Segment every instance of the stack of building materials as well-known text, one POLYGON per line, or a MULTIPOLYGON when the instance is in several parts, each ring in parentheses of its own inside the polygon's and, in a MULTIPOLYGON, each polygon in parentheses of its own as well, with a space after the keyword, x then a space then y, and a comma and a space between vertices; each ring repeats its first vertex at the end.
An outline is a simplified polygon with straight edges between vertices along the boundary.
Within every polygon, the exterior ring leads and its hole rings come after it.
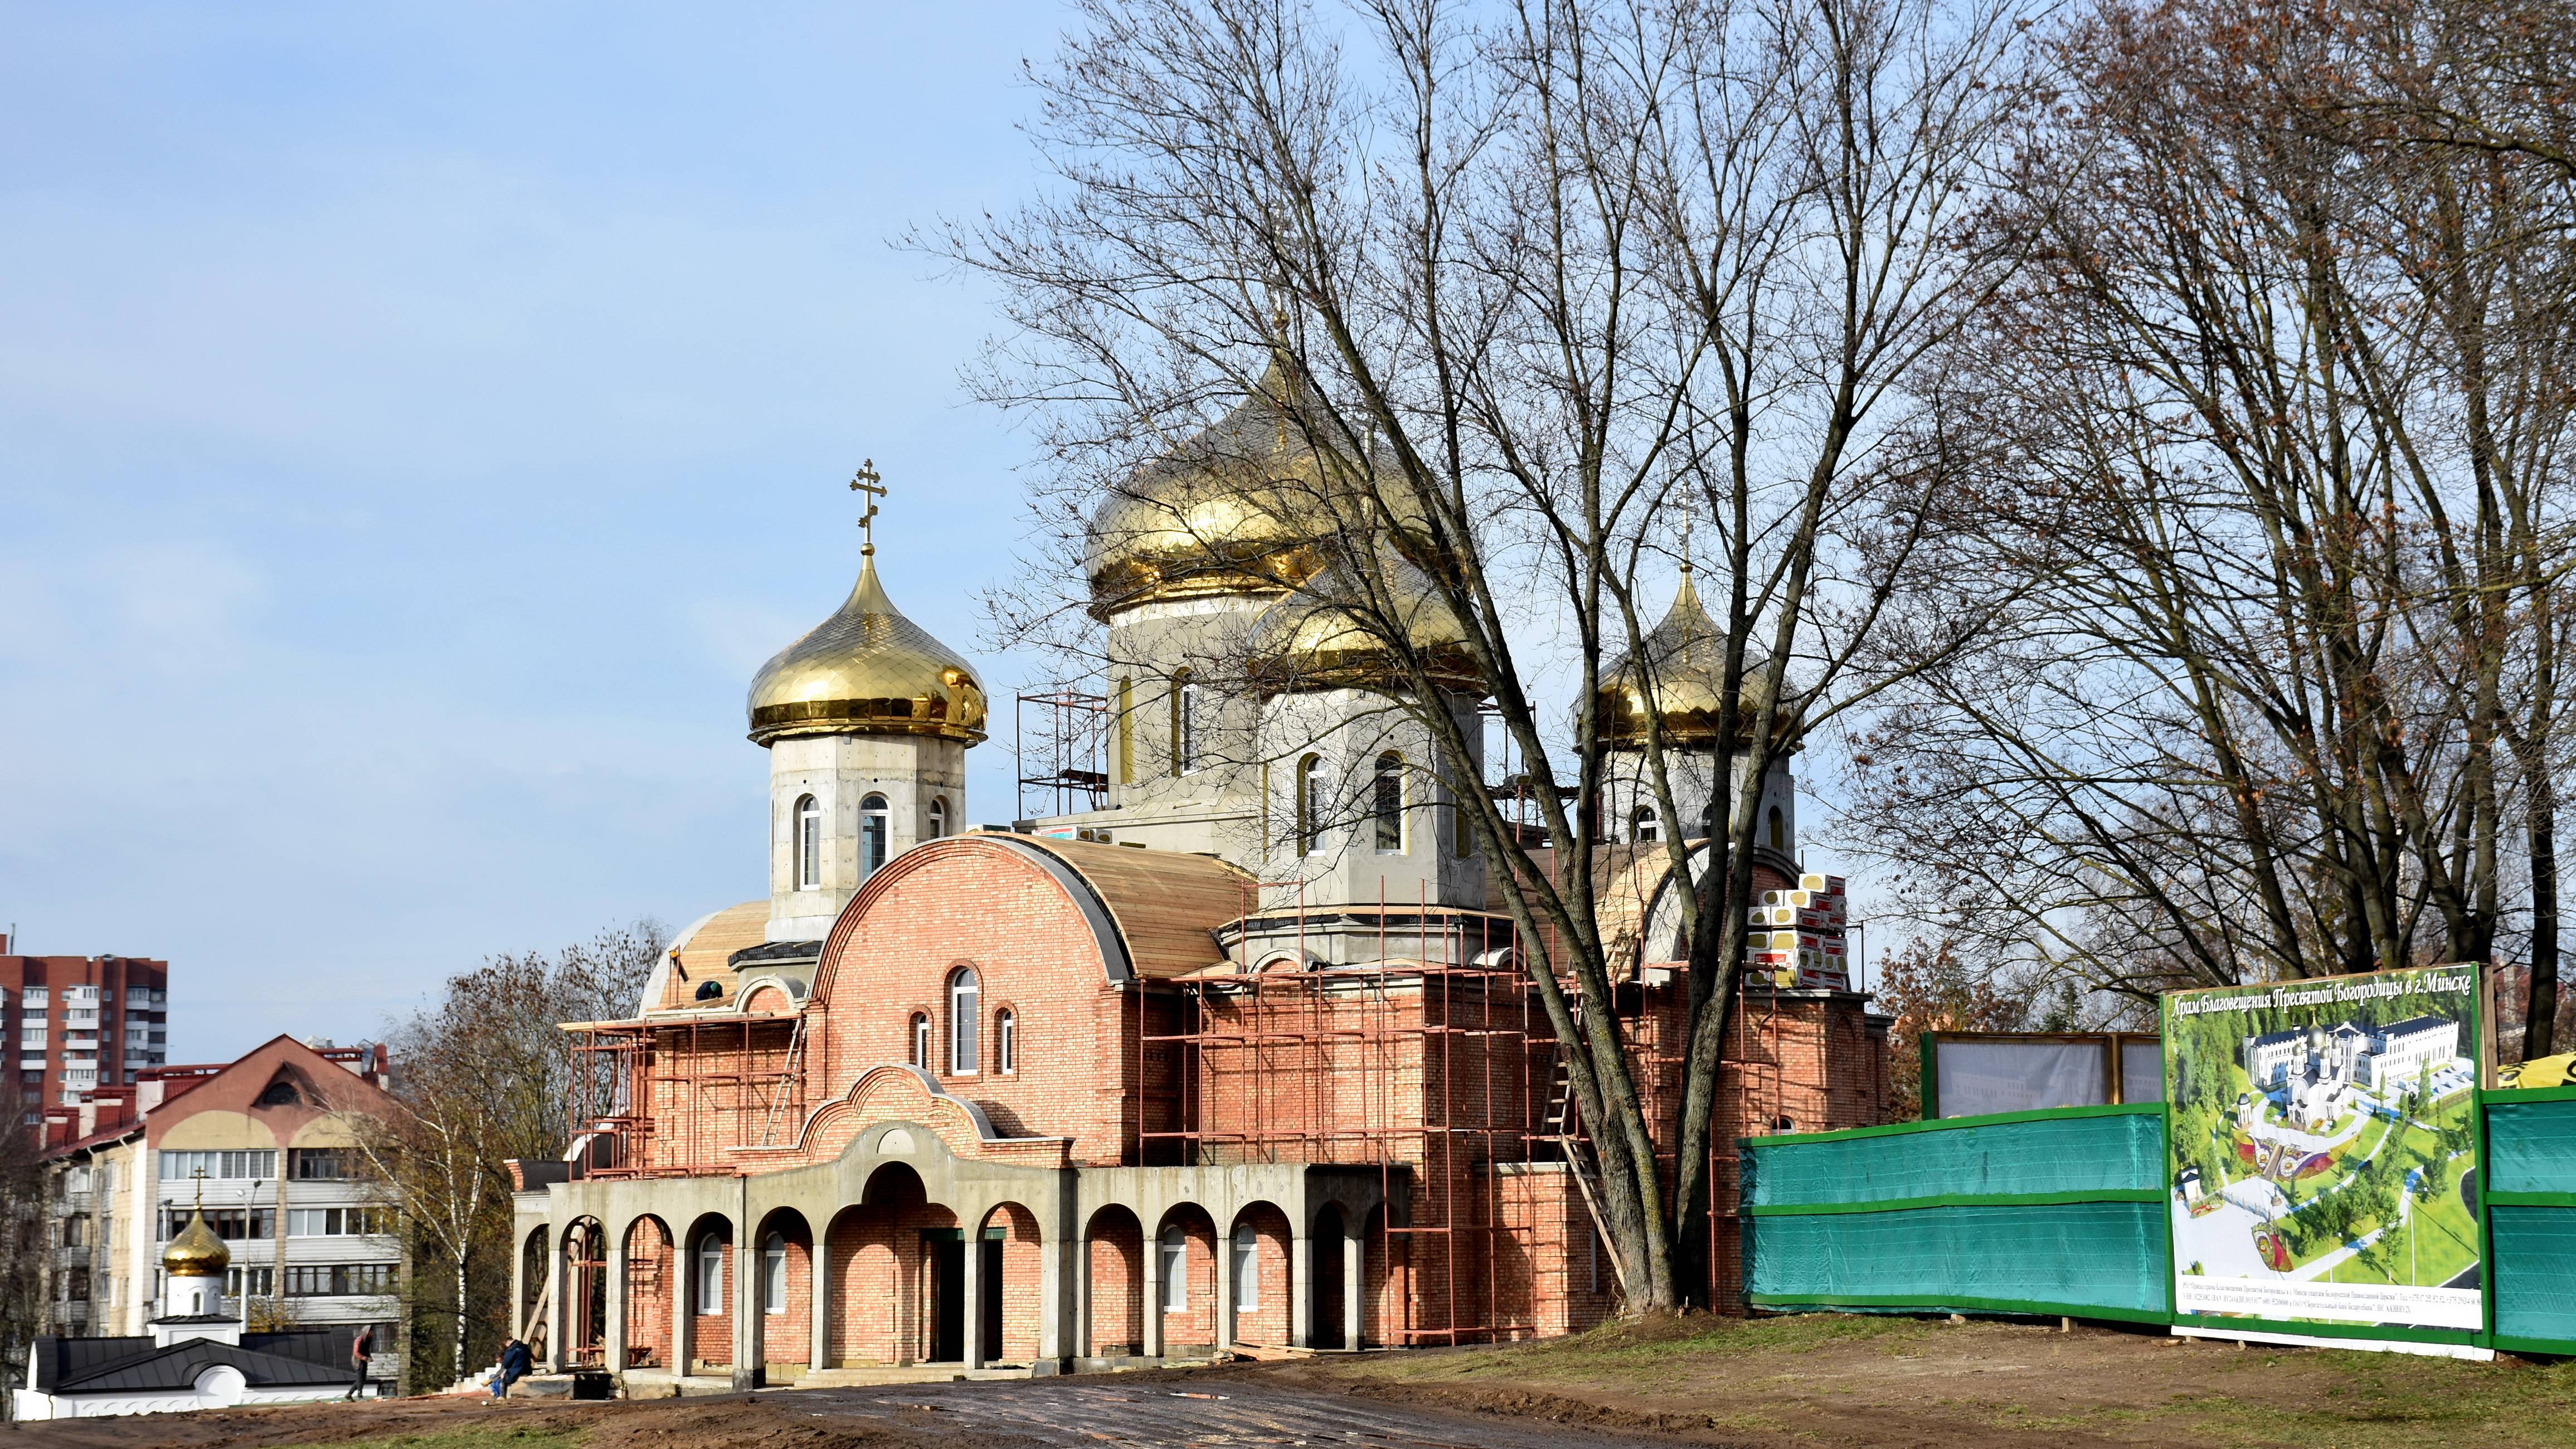
POLYGON ((1844 877, 1811 873, 1800 876, 1798 888, 1763 891, 1760 903, 1751 907, 1746 971, 1769 976, 1777 987, 1849 990, 1847 889, 1844 877))

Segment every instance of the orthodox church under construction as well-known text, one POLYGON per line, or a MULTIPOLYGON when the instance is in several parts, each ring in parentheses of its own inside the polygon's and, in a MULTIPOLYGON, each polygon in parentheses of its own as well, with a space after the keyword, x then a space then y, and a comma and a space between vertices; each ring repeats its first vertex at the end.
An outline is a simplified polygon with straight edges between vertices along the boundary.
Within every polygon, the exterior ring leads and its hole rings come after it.
MULTIPOLYGON (((1233 1345, 1321 1348, 1490 1341, 1579 1331, 1615 1310, 1620 1284, 1595 1232, 1586 1147, 1514 927, 1459 810, 1461 783, 1444 778, 1425 724, 1444 708, 1477 741, 1485 686, 1424 583, 1406 615, 1446 697, 1399 711, 1358 681, 1365 638, 1279 581, 1308 545, 1300 505, 1335 485, 1288 412, 1276 371, 1220 423, 1140 471, 1090 518, 1086 586, 1108 642, 1091 810, 968 831, 964 752, 986 739, 987 701, 975 667, 896 611, 869 547, 846 603, 760 670, 748 697, 750 739, 770 751, 769 896, 708 914, 680 934, 628 1020, 571 1024, 580 1135, 560 1161, 518 1163, 516 1304, 546 1359, 633 1375, 713 1374, 747 1386, 892 1363, 1044 1373, 1200 1356, 1233 1345)), ((1799 873, 1793 784, 1783 763, 1760 782, 1764 908, 1795 932, 1743 988, 1720 1094, 1711 1256, 1728 1302, 1736 1266, 1732 1143, 1744 1131, 1862 1126, 1884 1118, 1886 1031, 1842 975, 1840 881, 1799 873)), ((1677 1103, 1687 977, 1669 859, 1638 789, 1642 742, 1613 730, 1599 900, 1620 955, 1614 1000, 1584 1005, 1624 1016, 1650 1112, 1669 1123, 1677 1103)), ((1609 687, 1657 693, 1664 741, 1708 763, 1674 776, 1682 820, 1704 817, 1718 757, 1714 628, 1685 576, 1667 617, 1609 687)), ((1379 582, 1420 579, 1394 550, 1379 582)))

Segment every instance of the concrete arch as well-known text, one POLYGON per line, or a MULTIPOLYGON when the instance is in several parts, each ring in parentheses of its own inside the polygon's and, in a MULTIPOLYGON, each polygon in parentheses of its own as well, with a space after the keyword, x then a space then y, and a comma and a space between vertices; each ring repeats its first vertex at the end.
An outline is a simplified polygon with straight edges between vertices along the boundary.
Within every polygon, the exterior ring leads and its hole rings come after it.
POLYGON ((691 1221, 682 1238, 681 1300, 686 1306, 686 1371, 696 1372, 698 1366, 729 1369, 734 1368, 734 1303, 739 1300, 737 1235, 731 1215, 705 1211, 691 1221))
POLYGON ((622 1294, 622 1310, 613 1320, 620 1331, 612 1334, 612 1369, 620 1370, 636 1367, 667 1368, 671 1359, 677 1264, 674 1235, 662 1217, 648 1212, 629 1218, 616 1238, 622 1252, 622 1274, 613 1274, 612 1292, 622 1294))
POLYGON ((1300 1237, 1287 1210, 1263 1199, 1241 1205, 1227 1230, 1222 1298, 1233 1316, 1224 1342, 1286 1347, 1295 1336, 1294 1298, 1300 1286, 1293 1262, 1294 1244, 1300 1237))
POLYGON ((1116 1359, 1144 1354, 1146 1238, 1136 1213, 1123 1203, 1110 1203, 1095 1210, 1084 1225, 1081 1258, 1080 1352, 1084 1357, 1116 1359))
POLYGON ((561 1325, 562 1336, 555 1361, 567 1366, 604 1367, 610 1292, 608 1238, 600 1219, 586 1214, 574 1217, 561 1233, 557 1252, 561 1261, 554 1265, 561 1303, 554 1317, 561 1325))
POLYGON ((741 1259, 753 1277, 749 1287, 752 1339, 769 1382, 778 1382, 780 1369, 791 1369, 798 1375, 814 1367, 815 1235, 804 1213, 792 1206, 777 1206, 762 1214, 741 1259))
POLYGON ((884 1160, 869 1171, 856 1201, 837 1210, 826 1224, 818 1275, 827 1286, 823 1358, 834 1366, 914 1364, 929 1361, 934 1329, 935 1245, 941 1235, 963 1239, 954 1211, 929 1199, 922 1175, 910 1163, 884 1160))
POLYGON ((1194 1200, 1171 1204, 1156 1222, 1149 1250, 1148 1279, 1151 1293, 1147 1309, 1148 1324, 1157 1330, 1151 1335, 1149 1351, 1170 1357, 1212 1352, 1217 1345, 1217 1297, 1219 1289, 1219 1238, 1214 1216, 1194 1200))
POLYGON ((1051 1278, 1038 1213, 1020 1202, 1007 1200, 991 1207, 978 1219, 977 1252, 969 1291, 978 1295, 974 1316, 982 1337, 981 1360, 986 1363, 1034 1363, 1041 1353, 1043 1319, 1051 1278))

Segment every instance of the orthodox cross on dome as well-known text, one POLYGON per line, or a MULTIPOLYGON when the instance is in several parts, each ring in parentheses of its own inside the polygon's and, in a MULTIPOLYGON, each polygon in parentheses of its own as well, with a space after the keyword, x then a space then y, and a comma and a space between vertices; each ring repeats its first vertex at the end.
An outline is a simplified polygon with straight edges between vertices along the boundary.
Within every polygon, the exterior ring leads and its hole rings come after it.
POLYGON ((864 534, 863 557, 873 556, 873 520, 878 515, 877 499, 886 496, 888 489, 882 485, 881 475, 874 469, 872 459, 863 459, 861 467, 848 485, 850 489, 868 495, 867 507, 859 522, 864 534))
POLYGON ((1679 571, 1686 580, 1692 572, 1691 543, 1695 520, 1686 514, 1680 523, 1681 541, 1681 554, 1679 571))
POLYGON ((197 1211, 202 1212, 203 1200, 203 1189, 209 1173, 200 1165, 192 1171, 191 1175, 195 1182, 195 1201, 197 1211))

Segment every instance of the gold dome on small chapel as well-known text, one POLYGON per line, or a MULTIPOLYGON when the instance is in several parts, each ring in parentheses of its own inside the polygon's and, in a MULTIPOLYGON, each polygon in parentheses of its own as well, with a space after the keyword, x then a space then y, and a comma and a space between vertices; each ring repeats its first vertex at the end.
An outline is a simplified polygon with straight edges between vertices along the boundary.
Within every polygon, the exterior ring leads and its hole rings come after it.
POLYGON ((750 738, 764 746, 782 737, 810 734, 904 734, 942 736, 972 745, 985 739, 986 697, 968 662, 895 609, 879 581, 870 546, 854 589, 837 611, 768 661, 753 679, 747 701, 750 738))
MULTIPOLYGON (((1678 590, 1665 616, 1645 638, 1641 650, 1617 660, 1604 676, 1598 696, 1605 748, 1641 748, 1645 740, 1650 699, 1660 712, 1662 744, 1675 749, 1706 749, 1717 744, 1726 640, 1697 595, 1688 562, 1684 561, 1678 590)), ((1749 717, 1761 708, 1766 692, 1761 673, 1767 662, 1763 655, 1748 646, 1739 696, 1737 743, 1750 741, 1749 717)))
POLYGON ((205 1221, 200 1207, 192 1216, 191 1220, 172 1240, 162 1254, 162 1268, 170 1277, 221 1277, 227 1272, 230 1261, 229 1251, 205 1221))

